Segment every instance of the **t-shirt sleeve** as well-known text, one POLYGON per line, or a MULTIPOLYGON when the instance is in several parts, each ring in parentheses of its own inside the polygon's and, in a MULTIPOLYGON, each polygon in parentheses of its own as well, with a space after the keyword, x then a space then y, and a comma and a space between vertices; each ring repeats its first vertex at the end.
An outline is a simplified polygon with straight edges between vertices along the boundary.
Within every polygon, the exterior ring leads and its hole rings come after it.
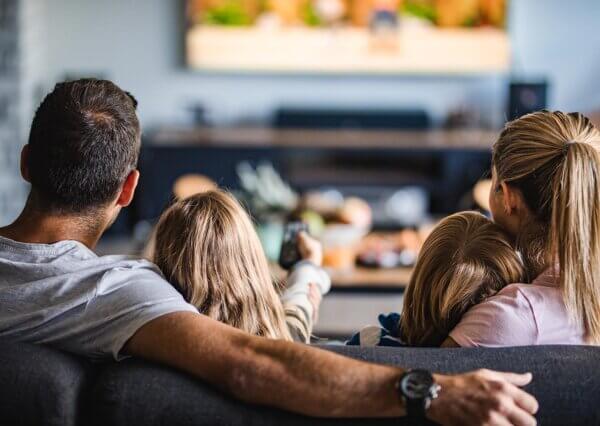
POLYGON ((83 347, 84 351, 93 356, 104 357, 111 354, 117 361, 125 357, 121 352, 124 345, 142 326, 155 319, 164 315, 176 312, 189 312, 198 313, 197 309, 185 301, 179 292, 164 279, 153 265, 145 262, 141 262, 133 266, 115 268, 105 273, 98 284, 95 296, 86 304, 81 320, 82 325, 86 330, 79 334, 81 340, 78 346, 83 347))
POLYGON ((535 344, 537 337, 537 326, 534 314, 528 299, 516 286, 509 286, 496 295, 470 309, 463 317, 459 323, 449 335, 460 347, 492 347, 523 346, 535 344))

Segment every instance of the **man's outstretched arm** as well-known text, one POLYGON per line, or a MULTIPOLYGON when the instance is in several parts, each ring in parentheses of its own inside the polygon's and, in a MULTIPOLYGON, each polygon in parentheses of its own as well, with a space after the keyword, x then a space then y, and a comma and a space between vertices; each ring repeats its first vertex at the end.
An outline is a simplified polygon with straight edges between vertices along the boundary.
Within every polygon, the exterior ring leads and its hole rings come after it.
MULTIPOLYGON (((307 346, 253 336, 198 314, 182 312, 166 315, 150 322, 137 331, 124 348, 126 353, 169 365, 185 371, 218 387, 237 398, 250 403, 268 405, 311 416, 326 417, 363 417, 402 416, 405 410, 394 387, 403 371, 397 368, 366 363, 307 346)), ((528 383, 531 376, 480 371, 466 375, 450 376, 436 375, 436 380, 442 387, 439 397, 428 412, 428 416, 439 423, 451 425, 505 424, 524 425, 535 425, 532 415, 538 409, 536 400, 517 387, 528 383)))

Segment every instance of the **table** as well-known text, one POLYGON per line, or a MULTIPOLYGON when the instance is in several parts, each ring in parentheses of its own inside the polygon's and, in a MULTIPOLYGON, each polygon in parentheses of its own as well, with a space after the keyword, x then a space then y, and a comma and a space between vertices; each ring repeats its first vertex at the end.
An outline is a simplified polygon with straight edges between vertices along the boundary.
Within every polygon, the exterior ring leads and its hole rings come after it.
POLYGON ((388 291, 403 292, 409 283, 413 268, 407 267, 403 268, 383 269, 378 269, 361 267, 357 267, 353 270, 349 271, 330 271, 332 279, 332 286, 335 291, 388 291))
POLYGON ((164 127, 151 132, 150 143, 155 146, 181 146, 236 148, 308 148, 354 150, 366 149, 373 150, 401 149, 464 150, 490 151, 499 134, 495 131, 480 129, 450 130, 371 130, 349 129, 278 129, 262 127, 208 128, 186 128, 164 127))
MULTIPOLYGON (((367 268, 358 266, 351 270, 328 270, 332 280, 332 292, 359 293, 403 293, 409 283, 413 268, 409 267, 384 269, 367 268)), ((277 279, 284 279, 286 273, 277 264, 271 264, 272 272, 277 279)))

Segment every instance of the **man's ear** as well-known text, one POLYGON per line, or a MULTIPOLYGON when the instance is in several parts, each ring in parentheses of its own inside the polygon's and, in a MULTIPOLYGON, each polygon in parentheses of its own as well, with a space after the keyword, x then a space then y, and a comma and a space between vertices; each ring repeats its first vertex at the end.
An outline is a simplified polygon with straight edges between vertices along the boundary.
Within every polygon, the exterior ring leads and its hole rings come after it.
POLYGON ((20 163, 20 171, 23 178, 23 179, 29 183, 31 182, 30 178, 28 162, 29 154, 29 146, 27 143, 23 148, 21 152, 20 163))
POLYGON ((503 194, 503 205, 505 213, 509 215, 516 211, 521 211, 524 202, 521 191, 503 182, 499 184, 503 194))
POLYGON ((121 207, 126 207, 132 202, 138 183, 140 174, 138 170, 133 170, 127 177, 122 187, 121 192, 117 200, 116 204, 121 207))

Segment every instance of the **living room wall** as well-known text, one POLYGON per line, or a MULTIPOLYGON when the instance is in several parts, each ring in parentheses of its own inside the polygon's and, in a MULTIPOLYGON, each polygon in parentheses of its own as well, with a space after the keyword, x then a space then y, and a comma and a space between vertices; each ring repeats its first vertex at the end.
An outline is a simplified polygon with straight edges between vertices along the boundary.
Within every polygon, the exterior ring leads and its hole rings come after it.
POLYGON ((36 0, 0 0, 0 226, 14 219, 21 209, 28 190, 19 173, 19 160, 21 148, 27 136, 31 113, 39 95, 36 91, 40 81, 48 77, 42 74, 46 66, 42 41, 44 39, 43 26, 29 24, 45 21, 45 6, 36 0))
MULTIPOLYGON (((203 103, 216 123, 227 123, 245 119, 265 118, 279 104, 323 104, 339 106, 424 107, 439 121, 451 109, 461 105, 470 105, 498 126, 503 121, 507 77, 493 76, 476 78, 392 77, 355 77, 212 75, 186 70, 182 64, 181 2, 158 0, 106 0, 101 2, 88 0, 55 0, 48 4, 46 21, 49 59, 46 86, 68 75, 100 74, 112 79, 133 92, 140 99, 142 119, 146 125, 185 122, 191 118, 189 107, 203 103)), ((551 108, 590 110, 599 106, 600 92, 600 83, 596 77, 600 71, 600 57, 592 53, 600 51, 600 39, 596 27, 600 9, 600 2, 588 0, 547 0, 542 3, 529 0, 510 1, 510 34, 514 51, 514 76, 528 78, 547 77, 553 86, 550 96, 551 108)))

